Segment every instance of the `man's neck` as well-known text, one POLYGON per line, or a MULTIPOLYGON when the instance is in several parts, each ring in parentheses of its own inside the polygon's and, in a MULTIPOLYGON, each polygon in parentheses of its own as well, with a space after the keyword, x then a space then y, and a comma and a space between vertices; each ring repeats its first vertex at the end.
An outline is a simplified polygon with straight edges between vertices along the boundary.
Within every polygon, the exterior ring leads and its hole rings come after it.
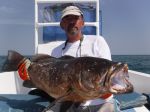
POLYGON ((81 39, 82 35, 82 33, 79 33, 78 35, 71 37, 72 36, 69 37, 68 35, 68 42, 72 43, 81 39))

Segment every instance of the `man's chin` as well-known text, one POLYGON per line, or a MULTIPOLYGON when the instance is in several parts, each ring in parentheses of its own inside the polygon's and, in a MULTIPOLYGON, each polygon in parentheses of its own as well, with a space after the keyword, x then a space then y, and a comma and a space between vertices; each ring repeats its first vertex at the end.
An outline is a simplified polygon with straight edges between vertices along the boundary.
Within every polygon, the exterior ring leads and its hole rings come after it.
POLYGON ((70 32, 66 34, 68 35, 68 36, 73 38, 77 36, 78 36, 78 32, 70 32))

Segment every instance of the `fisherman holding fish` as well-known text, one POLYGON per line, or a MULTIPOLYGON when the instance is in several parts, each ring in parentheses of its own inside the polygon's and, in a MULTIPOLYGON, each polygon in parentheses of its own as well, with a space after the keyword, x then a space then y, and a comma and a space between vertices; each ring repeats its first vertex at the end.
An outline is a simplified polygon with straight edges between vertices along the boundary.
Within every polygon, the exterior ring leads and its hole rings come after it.
MULTIPOLYGON (((82 33, 82 29, 84 26, 84 19, 82 11, 77 7, 75 6, 67 6, 62 12, 61 20, 60 24, 61 28, 65 31, 67 38, 66 42, 57 47, 53 50, 51 55, 58 58, 59 57, 66 55, 72 56, 75 57, 83 57, 88 56, 93 57, 97 57, 106 59, 111 60, 111 55, 109 47, 106 42, 104 38, 102 36, 88 35, 83 35, 82 33)), ((116 107, 113 106, 115 105, 114 102, 113 95, 111 94, 107 94, 96 100, 89 100, 83 103, 77 108, 77 112, 100 112, 114 112, 116 107)))
POLYGON ((30 92, 30 94, 35 92, 34 96, 35 95, 39 95, 44 97, 50 101, 50 105, 45 108, 42 112, 119 112, 118 104, 116 100, 114 99, 112 94, 116 94, 129 93, 133 91, 133 85, 129 82, 128 65, 123 63, 111 61, 111 57, 109 48, 106 42, 103 37, 89 36, 83 35, 81 31, 84 25, 83 14, 80 9, 75 6, 67 6, 63 11, 62 15, 62 19, 60 25, 65 32, 66 32, 67 38, 66 42, 53 50, 52 56, 45 54, 37 54, 30 59, 27 58, 20 54, 15 51, 9 51, 7 58, 2 68, 2 71, 18 71, 18 74, 22 80, 26 82, 27 86, 32 88, 34 87, 39 89, 30 92), (56 99, 51 100, 52 97, 56 99))

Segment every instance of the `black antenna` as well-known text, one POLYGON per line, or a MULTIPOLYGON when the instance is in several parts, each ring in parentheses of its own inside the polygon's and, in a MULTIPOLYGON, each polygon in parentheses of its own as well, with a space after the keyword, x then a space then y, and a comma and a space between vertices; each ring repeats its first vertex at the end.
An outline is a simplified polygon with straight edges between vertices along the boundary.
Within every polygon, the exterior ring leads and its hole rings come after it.
POLYGON ((103 24, 102 15, 102 10, 99 11, 100 15, 100 33, 101 37, 103 34, 102 25, 103 25, 102 22, 103 24))

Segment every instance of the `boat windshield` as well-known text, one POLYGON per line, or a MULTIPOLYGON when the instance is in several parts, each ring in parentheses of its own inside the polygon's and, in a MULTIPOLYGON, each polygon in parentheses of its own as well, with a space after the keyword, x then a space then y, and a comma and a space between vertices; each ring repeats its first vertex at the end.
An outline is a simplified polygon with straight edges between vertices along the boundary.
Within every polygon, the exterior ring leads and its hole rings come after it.
MULTIPOLYGON (((74 5, 78 7, 82 10, 84 18, 85 23, 86 22, 95 22, 96 20, 96 4, 94 3, 83 3, 85 4, 77 3, 72 3, 64 4, 56 3, 58 4, 54 3, 56 4, 43 4, 39 5, 39 15, 40 15, 38 19, 39 19, 39 22, 44 23, 55 23, 55 21, 58 25, 59 24, 61 17, 61 12, 65 7, 70 5, 74 5)), ((42 37, 43 42, 60 41, 66 40, 66 36, 64 32, 60 27, 59 25, 57 26, 44 26, 42 29, 42 37)), ((96 35, 96 27, 92 26, 86 26, 84 27, 82 32, 87 35, 96 35)))

